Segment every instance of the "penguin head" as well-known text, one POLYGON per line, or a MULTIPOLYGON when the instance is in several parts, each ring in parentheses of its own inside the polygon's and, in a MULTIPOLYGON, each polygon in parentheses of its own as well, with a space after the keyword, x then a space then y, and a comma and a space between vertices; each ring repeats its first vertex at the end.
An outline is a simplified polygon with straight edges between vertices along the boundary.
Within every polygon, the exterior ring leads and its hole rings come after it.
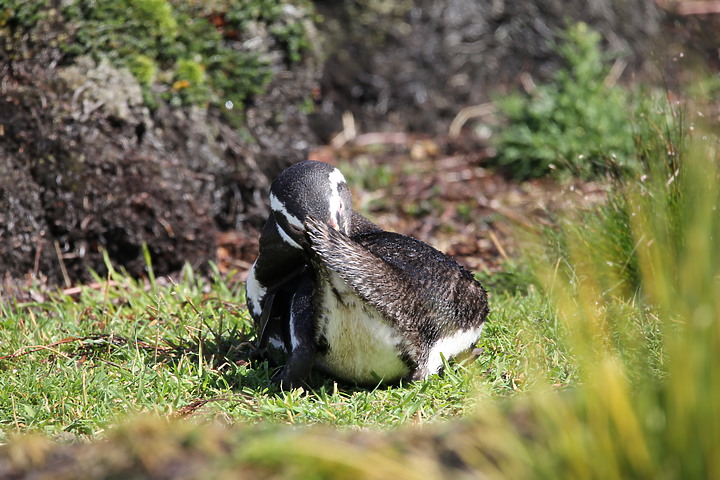
POLYGON ((302 161, 283 171, 272 183, 270 191, 270 203, 274 218, 281 236, 291 247, 300 248, 305 230, 304 224, 307 217, 311 216, 326 223, 331 227, 346 234, 349 232, 352 212, 351 194, 344 177, 338 169, 324 162, 312 161, 302 161))

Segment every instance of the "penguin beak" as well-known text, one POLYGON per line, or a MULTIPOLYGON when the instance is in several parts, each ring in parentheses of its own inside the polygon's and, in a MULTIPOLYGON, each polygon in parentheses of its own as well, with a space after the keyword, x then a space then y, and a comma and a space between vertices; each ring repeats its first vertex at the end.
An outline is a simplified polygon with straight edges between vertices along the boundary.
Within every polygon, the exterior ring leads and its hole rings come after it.
POLYGON ((328 222, 329 226, 337 231, 341 232, 345 232, 342 215, 343 213, 343 208, 342 206, 337 210, 331 212, 328 222))

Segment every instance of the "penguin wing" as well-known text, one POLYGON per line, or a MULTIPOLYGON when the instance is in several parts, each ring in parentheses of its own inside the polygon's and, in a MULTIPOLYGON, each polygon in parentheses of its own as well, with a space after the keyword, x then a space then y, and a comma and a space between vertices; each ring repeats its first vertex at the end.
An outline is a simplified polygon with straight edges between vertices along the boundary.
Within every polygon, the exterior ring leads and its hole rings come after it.
POLYGON ((448 328, 466 328, 483 322, 487 312, 486 294, 480 285, 472 279, 471 275, 447 256, 420 241, 402 235, 385 232, 375 232, 352 238, 309 216, 305 223, 306 235, 311 251, 325 267, 338 275, 365 301, 374 306, 388 318, 400 324, 411 326, 431 337, 448 328))
POLYGON ((340 276, 363 300, 371 304, 387 317, 396 319, 405 313, 408 295, 412 290, 401 270, 377 257, 353 239, 309 215, 305 222, 306 236, 312 255, 316 257, 321 265, 340 276))
POLYGON ((372 229, 351 238, 308 216, 306 223, 306 233, 312 252, 331 270, 336 273, 366 301, 376 307, 385 315, 398 321, 418 325, 421 329, 440 330, 459 328, 463 329, 475 327, 483 323, 488 313, 487 293, 471 273, 445 254, 414 238, 395 233, 372 229))

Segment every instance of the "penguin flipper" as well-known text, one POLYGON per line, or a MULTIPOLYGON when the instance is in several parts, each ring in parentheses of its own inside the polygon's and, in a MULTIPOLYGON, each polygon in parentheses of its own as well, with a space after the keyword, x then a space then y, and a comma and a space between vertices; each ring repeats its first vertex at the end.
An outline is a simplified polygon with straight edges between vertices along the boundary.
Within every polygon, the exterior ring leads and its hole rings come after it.
POLYGON ((291 300, 289 322, 290 346, 290 355, 284 367, 277 375, 273 377, 273 381, 279 384, 281 389, 285 390, 299 387, 307 379, 314 364, 317 351, 314 335, 315 331, 312 299, 313 295, 313 283, 310 276, 305 274, 291 300))
POLYGON ((269 320, 271 315, 275 294, 274 290, 266 295, 260 318, 258 322, 261 329, 258 338, 257 352, 262 355, 266 350, 269 340, 270 335, 269 320))

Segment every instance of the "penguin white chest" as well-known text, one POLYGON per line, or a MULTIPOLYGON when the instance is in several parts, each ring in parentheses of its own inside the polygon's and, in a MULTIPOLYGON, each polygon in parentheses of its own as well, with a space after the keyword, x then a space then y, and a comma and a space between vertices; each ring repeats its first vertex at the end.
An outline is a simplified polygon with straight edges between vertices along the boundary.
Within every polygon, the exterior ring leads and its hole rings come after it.
POLYGON ((327 351, 320 354, 317 359, 318 366, 338 377, 361 384, 376 384, 380 380, 392 382, 406 375, 410 371, 400 356, 403 339, 388 321, 372 306, 363 301, 341 278, 331 272, 329 281, 323 282, 322 289, 323 306, 318 315, 318 324, 317 339, 327 344, 327 351))

